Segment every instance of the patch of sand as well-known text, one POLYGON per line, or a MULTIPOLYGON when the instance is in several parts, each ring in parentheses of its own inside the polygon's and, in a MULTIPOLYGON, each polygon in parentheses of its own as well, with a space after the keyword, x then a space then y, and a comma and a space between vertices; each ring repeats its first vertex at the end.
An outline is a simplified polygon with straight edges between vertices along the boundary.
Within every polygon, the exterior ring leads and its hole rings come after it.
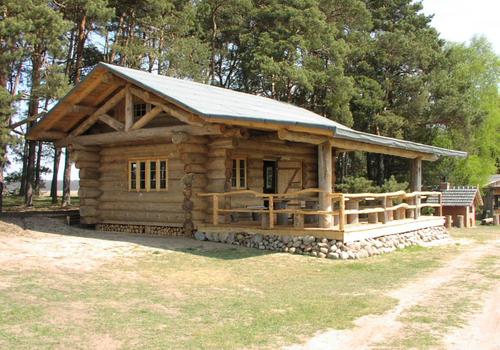
MULTIPOLYGON (((118 258, 145 254, 149 254, 160 249, 164 254, 172 250, 215 247, 216 243, 195 241, 191 239, 179 237, 171 238, 140 236, 95 231, 63 224, 62 220, 40 217, 29 217, 0 220, 0 264, 4 270, 16 270, 47 269, 52 271, 65 270, 72 270, 76 272, 86 272, 94 269, 118 258)), ((4 284, 0 284, 0 288, 4 288, 4 284)))

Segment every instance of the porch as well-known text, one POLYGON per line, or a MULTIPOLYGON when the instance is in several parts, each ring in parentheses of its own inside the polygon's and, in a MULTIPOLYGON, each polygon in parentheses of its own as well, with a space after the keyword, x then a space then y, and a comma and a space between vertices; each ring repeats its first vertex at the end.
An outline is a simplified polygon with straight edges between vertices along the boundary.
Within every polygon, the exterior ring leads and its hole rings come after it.
POLYGON ((326 193, 315 187, 294 192, 270 194, 247 190, 213 193, 198 193, 198 196, 208 198, 212 206, 212 215, 209 223, 198 225, 198 230, 208 232, 248 232, 266 235, 280 235, 297 236, 310 235, 318 237, 341 240, 346 242, 407 232, 431 227, 444 225, 444 220, 442 216, 441 193, 416 191, 409 193, 403 191, 388 193, 367 193, 349 194, 330 192, 326 193), (321 204, 331 209, 320 210, 318 206, 326 199, 327 203, 321 204), (257 199, 262 205, 255 205, 257 199))

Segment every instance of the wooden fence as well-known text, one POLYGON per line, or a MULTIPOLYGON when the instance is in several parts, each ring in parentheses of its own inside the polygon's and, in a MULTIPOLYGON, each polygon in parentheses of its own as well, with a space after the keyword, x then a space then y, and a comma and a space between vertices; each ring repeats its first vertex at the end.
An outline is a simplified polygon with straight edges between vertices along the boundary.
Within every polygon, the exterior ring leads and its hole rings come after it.
POLYGON ((318 210, 316 205, 310 205, 319 202, 319 195, 325 193, 317 188, 311 188, 289 193, 268 194, 249 190, 245 190, 215 193, 198 193, 198 196, 211 197, 212 211, 212 217, 211 224, 216 225, 230 224, 232 219, 231 213, 247 213, 261 217, 260 218, 262 228, 271 229, 275 227, 278 215, 293 219, 293 227, 298 228, 305 228, 305 217, 330 216, 332 224, 328 229, 343 231, 347 225, 359 224, 362 220, 367 223, 381 223, 385 224, 390 221, 411 218, 415 219, 419 217, 423 208, 437 208, 437 214, 442 217, 441 192, 417 192, 407 193, 402 191, 387 193, 359 193, 355 194, 333 193, 328 193, 327 197, 332 201, 331 210, 318 210), (248 206, 233 208, 226 199, 242 196, 248 196, 261 199, 267 205, 255 206, 248 206), (226 218, 224 223, 220 223, 221 217, 226 218), (221 207, 222 197, 224 203, 221 207))

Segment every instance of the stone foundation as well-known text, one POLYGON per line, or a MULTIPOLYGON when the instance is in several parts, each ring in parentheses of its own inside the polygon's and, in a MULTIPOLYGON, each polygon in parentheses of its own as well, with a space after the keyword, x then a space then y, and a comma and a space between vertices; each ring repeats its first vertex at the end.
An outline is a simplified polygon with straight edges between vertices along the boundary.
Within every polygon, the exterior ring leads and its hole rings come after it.
POLYGON ((136 234, 141 234, 159 236, 184 236, 184 231, 183 227, 165 226, 144 225, 130 224, 117 224, 101 223, 96 225, 96 230, 107 232, 122 232, 136 234))
POLYGON ((289 236, 265 235, 246 233, 211 233, 195 232, 195 238, 199 240, 205 240, 225 243, 247 247, 296 254, 308 255, 321 258, 342 259, 358 259, 388 253, 411 246, 424 244, 432 241, 450 238, 444 226, 437 226, 404 233, 385 236, 348 243, 325 238, 317 238, 313 236, 289 236))

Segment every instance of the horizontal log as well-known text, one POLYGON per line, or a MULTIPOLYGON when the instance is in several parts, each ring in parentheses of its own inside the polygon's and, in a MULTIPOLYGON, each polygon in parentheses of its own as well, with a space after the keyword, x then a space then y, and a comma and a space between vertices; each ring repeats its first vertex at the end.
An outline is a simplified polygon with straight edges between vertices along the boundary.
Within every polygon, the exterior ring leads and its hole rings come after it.
POLYGON ((73 152, 72 151, 71 155, 72 160, 76 162, 81 161, 101 162, 100 161, 100 153, 98 152, 90 152, 81 150, 77 150, 73 152))
POLYGON ((98 134, 67 137, 57 142, 57 146, 61 147, 70 144, 76 144, 84 146, 95 145, 109 145, 132 142, 153 140, 156 142, 171 142, 173 134, 180 132, 185 132, 194 135, 210 135, 219 133, 221 128, 211 125, 207 125, 202 127, 182 125, 176 126, 148 128, 134 130, 110 132, 98 134))
POLYGON ((183 153, 181 156, 182 161, 183 161, 187 164, 205 164, 207 159, 207 157, 205 154, 193 153, 183 153))
POLYGON ((279 139, 287 141, 306 143, 315 145, 319 145, 329 141, 330 137, 315 135, 307 133, 295 132, 284 129, 280 129, 277 133, 279 139))
POLYGON ((80 205, 79 212, 80 210, 80 215, 86 217, 94 217, 97 215, 97 211, 95 206, 90 206, 80 205))
POLYGON ((144 152, 148 153, 153 152, 158 155, 167 155, 171 153, 177 151, 177 146, 169 142, 165 142, 167 143, 133 146, 111 146, 103 147, 101 152, 101 156, 114 156, 132 153, 132 154, 144 152))
POLYGON ((80 179, 79 182, 79 186, 82 187, 99 187, 100 183, 99 180, 93 179, 80 179))
POLYGON ((186 143, 178 145, 177 144, 177 149, 181 154, 186 153, 195 153, 204 154, 206 158, 208 155, 208 148, 206 145, 200 144, 193 144, 186 143))
POLYGON ((86 188, 80 187, 78 191, 78 196, 81 198, 98 198, 102 193, 102 191, 98 189, 94 188, 86 188))
POLYGON ((80 219, 80 223, 84 225, 93 225, 97 223, 98 221, 96 217, 90 217, 81 216, 80 219))
POLYGON ((219 148, 211 148, 209 144, 209 148, 208 157, 212 158, 216 158, 220 157, 224 158, 227 156, 228 152, 228 150, 227 149, 219 148))
POLYGON ((202 164, 186 164, 184 167, 184 173, 206 173, 207 171, 206 166, 202 164))
POLYGON ((80 205, 88 206, 92 206, 96 207, 99 203, 99 201, 95 198, 80 198, 80 205))
POLYGON ((95 161, 90 161, 80 160, 75 162, 75 166, 77 169, 90 168, 98 169, 100 165, 100 163, 95 161))
MULTIPOLYGON (((177 213, 184 212, 183 207, 183 203, 175 202, 174 203, 168 202, 159 202, 155 203, 142 203, 139 211, 147 211, 166 212, 177 213)), ((99 210, 136 210, 137 208, 133 202, 108 202, 100 201, 98 206, 99 210)), ((205 211, 207 207, 206 201, 198 201, 194 203, 196 210, 201 210, 205 211)))
POLYGON ((99 198, 99 202, 129 202, 138 204, 147 203, 164 203, 168 194, 168 203, 179 203, 180 206, 184 200, 184 195, 181 193, 153 192, 135 192, 113 191, 105 191, 99 198))
POLYGON ((224 158, 211 158, 207 163, 207 170, 220 170, 224 171, 226 167, 226 159, 224 158))
POLYGON ((94 168, 84 168, 79 170, 79 178, 82 179, 93 179, 98 180, 100 175, 100 174, 98 170, 94 168))

